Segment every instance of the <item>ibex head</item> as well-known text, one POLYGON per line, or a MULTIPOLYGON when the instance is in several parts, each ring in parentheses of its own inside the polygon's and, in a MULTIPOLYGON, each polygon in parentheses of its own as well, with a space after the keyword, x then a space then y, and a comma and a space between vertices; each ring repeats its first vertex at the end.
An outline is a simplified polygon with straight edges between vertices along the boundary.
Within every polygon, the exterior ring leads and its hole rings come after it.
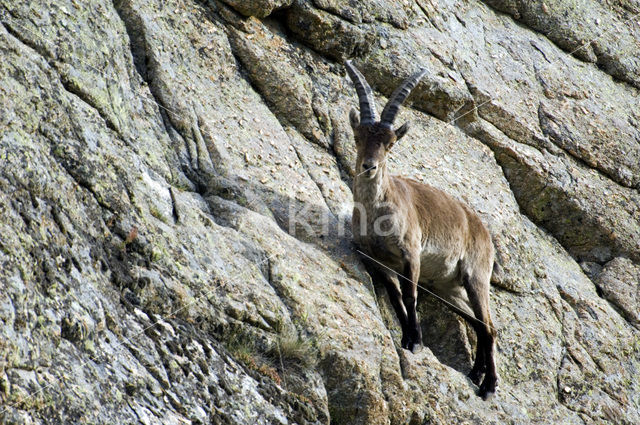
POLYGON ((409 129, 409 122, 394 130, 392 126, 401 105, 427 71, 423 69, 409 77, 392 93, 382 112, 380 120, 377 119, 375 105, 372 90, 364 77, 352 64, 350 60, 345 63, 348 74, 355 86, 359 98, 360 110, 359 117, 356 110, 352 109, 349 116, 351 125, 354 132, 357 152, 356 173, 371 178, 375 177, 385 157, 396 141, 403 137, 409 129))

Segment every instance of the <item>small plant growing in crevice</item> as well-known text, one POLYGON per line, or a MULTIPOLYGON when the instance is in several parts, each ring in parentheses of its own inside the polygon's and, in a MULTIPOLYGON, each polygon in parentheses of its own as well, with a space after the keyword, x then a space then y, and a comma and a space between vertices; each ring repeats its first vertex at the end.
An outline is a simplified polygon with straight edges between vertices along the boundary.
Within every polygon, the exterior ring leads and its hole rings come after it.
POLYGON ((278 336, 274 342, 268 347, 267 354, 272 361, 282 368, 290 368, 296 371, 302 371, 306 369, 314 368, 317 362, 317 352, 311 340, 300 337, 297 333, 292 332, 288 332, 278 336))
POLYGON ((270 358, 265 354, 266 350, 263 343, 259 342, 259 337, 255 334, 241 327, 237 327, 228 332, 223 338, 223 342, 225 346, 234 359, 249 369, 269 378, 278 385, 282 385, 282 380, 277 370, 273 365, 270 358))
POLYGON ((247 358, 248 357, 252 358, 259 353, 258 347, 256 341, 256 336, 251 334, 239 327, 233 329, 225 335, 224 334, 223 342, 228 351, 235 357, 247 358))
POLYGON ((286 387, 289 380, 298 380, 300 375, 306 370, 313 369, 317 362, 317 350, 313 344, 313 340, 300 337, 297 332, 289 330, 277 335, 269 342, 263 340, 255 333, 242 327, 238 327, 226 333, 223 339, 225 346, 235 360, 241 363, 246 367, 268 377, 278 385, 286 387))

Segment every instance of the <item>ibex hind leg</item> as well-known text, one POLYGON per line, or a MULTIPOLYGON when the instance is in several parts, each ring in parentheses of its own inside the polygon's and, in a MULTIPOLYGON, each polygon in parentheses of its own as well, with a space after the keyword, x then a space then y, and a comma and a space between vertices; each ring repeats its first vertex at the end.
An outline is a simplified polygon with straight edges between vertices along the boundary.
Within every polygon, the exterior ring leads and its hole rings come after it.
POLYGON ((467 295, 467 291, 460 285, 459 290, 444 292, 440 292, 441 296, 454 306, 454 310, 468 322, 473 328, 477 337, 477 343, 474 363, 472 368, 468 375, 474 384, 479 386, 482 378, 486 370, 486 361, 485 357, 486 351, 485 343, 486 339, 481 337, 485 333, 484 325, 476 317, 476 315, 471 307, 470 301, 467 295))
POLYGON ((471 274, 465 274, 463 277, 463 284, 467 293, 468 299, 476 320, 471 320, 473 326, 476 332, 478 341, 476 353, 476 360, 469 376, 477 385, 480 381, 483 371, 485 375, 479 388, 479 395, 485 400, 495 393, 497 382, 497 374, 495 362, 495 342, 496 332, 491 319, 489 304, 489 278, 481 279, 471 274))
MULTIPOLYGON (((480 386, 480 382, 486 370, 486 349, 485 344, 486 338, 478 337, 475 358, 473 366, 468 376, 475 385, 480 386)), ((485 325, 480 324, 471 318, 467 318, 474 329, 477 336, 482 334, 485 330, 481 327, 485 325)))

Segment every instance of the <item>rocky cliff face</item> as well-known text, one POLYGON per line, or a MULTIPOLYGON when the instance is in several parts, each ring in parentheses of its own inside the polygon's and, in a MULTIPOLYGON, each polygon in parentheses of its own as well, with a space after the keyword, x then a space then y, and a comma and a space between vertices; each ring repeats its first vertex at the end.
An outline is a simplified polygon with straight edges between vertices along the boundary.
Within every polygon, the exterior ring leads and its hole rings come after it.
POLYGON ((8 424, 82 423, 345 424, 501 423, 640 424, 640 4, 636 1, 486 1, 198 0, 30 1, 0 0, 0 422, 8 424), (415 124, 391 155, 390 169, 441 188, 475 208, 492 231, 501 269, 491 287, 491 305, 498 334, 499 393, 484 403, 467 377, 475 335, 455 314, 425 293, 419 302, 426 347, 415 354, 399 349, 399 328, 383 289, 374 287, 355 254, 348 231, 354 151, 347 115, 358 101, 340 63, 353 57, 383 102, 398 82, 421 66, 430 70, 400 114, 415 124))

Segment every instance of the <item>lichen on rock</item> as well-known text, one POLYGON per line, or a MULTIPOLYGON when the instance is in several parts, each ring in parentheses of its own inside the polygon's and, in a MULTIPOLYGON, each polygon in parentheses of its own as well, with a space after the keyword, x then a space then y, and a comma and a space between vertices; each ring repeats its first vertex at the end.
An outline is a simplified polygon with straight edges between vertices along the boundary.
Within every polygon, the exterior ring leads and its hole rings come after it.
POLYGON ((595 424, 640 423, 640 209, 638 47, 640 41, 633 3, 485 1, 200 0, 0 1, 0 423, 72 423, 357 424, 540 423, 595 424), (384 289, 371 284, 352 244, 349 232, 355 147, 347 114, 358 102, 342 65, 351 57, 371 83, 380 107, 402 79, 420 67, 430 71, 400 112, 398 123, 412 121, 411 130, 392 151, 387 168, 444 190, 474 208, 492 232, 498 265, 492 279, 491 306, 497 331, 498 391, 491 401, 481 401, 468 377, 475 338, 465 321, 424 291, 418 303, 426 346, 414 354, 400 348, 400 328, 384 289))

